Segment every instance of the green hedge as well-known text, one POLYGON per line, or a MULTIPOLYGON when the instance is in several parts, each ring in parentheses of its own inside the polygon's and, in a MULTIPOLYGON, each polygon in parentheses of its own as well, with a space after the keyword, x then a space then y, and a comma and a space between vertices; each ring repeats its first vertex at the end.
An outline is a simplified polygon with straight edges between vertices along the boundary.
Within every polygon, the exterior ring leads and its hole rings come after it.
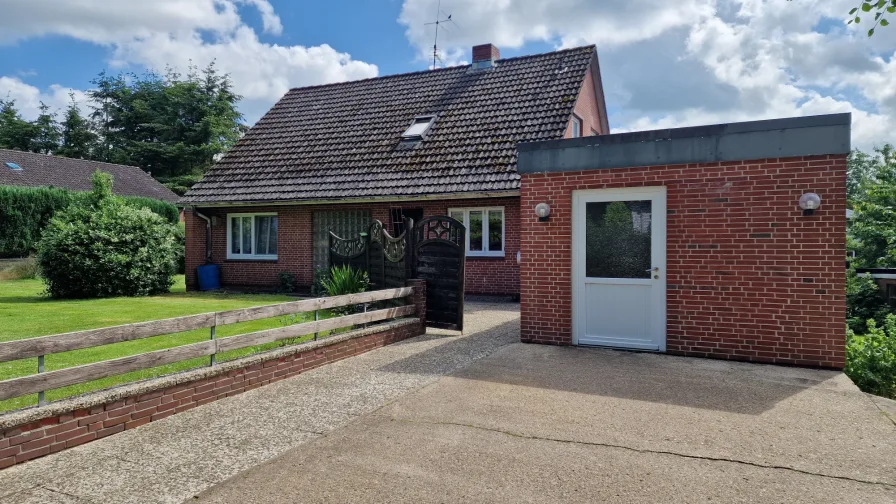
MULTIPOLYGON (((23 257, 33 252, 44 228, 55 213, 86 197, 87 193, 78 192, 57 188, 41 188, 0 186, 0 257, 23 257)), ((146 207, 173 224, 179 222, 179 211, 175 206, 162 201, 140 197, 123 197, 125 203, 135 208, 146 207)))

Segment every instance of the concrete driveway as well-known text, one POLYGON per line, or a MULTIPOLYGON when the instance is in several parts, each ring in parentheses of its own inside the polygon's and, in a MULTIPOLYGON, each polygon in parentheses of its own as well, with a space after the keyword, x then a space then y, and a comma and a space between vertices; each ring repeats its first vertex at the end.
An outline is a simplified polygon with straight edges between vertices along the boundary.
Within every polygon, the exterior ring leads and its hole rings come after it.
MULTIPOLYGON (((213 487, 198 496, 193 502, 512 502, 821 502, 896 503, 896 423, 841 373, 591 349, 548 347, 515 343, 317 439, 213 487)), ((428 359, 425 352, 386 365, 382 371, 400 372, 428 359)))

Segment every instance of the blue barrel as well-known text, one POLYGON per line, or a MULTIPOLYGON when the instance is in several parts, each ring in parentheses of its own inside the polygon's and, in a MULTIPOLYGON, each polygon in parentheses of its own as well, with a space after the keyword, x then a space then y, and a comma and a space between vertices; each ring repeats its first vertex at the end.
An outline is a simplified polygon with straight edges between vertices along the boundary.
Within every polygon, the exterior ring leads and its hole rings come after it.
POLYGON ((220 270, 219 265, 212 264, 208 264, 197 267, 197 273, 199 288, 200 291, 206 291, 220 288, 220 270))

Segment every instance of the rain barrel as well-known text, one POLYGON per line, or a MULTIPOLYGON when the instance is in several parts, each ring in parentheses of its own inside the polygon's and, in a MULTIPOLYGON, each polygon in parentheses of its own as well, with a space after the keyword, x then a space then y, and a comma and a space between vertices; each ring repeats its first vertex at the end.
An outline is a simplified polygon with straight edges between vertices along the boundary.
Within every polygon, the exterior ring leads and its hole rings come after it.
POLYGON ((218 289, 220 288, 220 270, 219 265, 213 264, 208 264, 197 267, 197 273, 199 288, 200 291, 204 291, 218 289))

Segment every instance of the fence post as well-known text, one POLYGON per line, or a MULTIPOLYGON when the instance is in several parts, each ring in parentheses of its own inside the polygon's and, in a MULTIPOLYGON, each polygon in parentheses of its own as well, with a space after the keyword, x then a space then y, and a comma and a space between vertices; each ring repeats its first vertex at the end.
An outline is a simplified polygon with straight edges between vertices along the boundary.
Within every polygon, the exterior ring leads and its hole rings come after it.
POLYGON ((408 218, 406 225, 405 242, 405 276, 404 280, 407 282, 416 277, 416 267, 415 263, 416 259, 416 249, 415 245, 416 239, 416 223, 412 218, 408 218))
POLYGON ((414 292, 410 297, 411 302, 416 306, 416 315, 420 320, 425 332, 426 322, 426 306, 427 288, 426 281, 422 279, 411 279, 407 281, 407 285, 414 288, 414 292))
MULTIPOLYGON (((319 310, 315 310, 314 313, 314 318, 315 322, 319 321, 319 310)), ((319 332, 315 332, 314 335, 314 339, 315 341, 318 340, 319 332)))
MULTIPOLYGON (((210 331, 210 338, 213 342, 216 338, 216 331, 217 315, 215 320, 214 325, 211 326, 210 331)), ((212 366, 216 365, 216 354, 214 353, 210 355, 210 364, 208 365, 212 366)))
MULTIPOLYGON (((45 355, 38 355, 38 374, 45 372, 45 355)), ((42 406, 46 404, 45 391, 38 391, 38 405, 42 406)))

